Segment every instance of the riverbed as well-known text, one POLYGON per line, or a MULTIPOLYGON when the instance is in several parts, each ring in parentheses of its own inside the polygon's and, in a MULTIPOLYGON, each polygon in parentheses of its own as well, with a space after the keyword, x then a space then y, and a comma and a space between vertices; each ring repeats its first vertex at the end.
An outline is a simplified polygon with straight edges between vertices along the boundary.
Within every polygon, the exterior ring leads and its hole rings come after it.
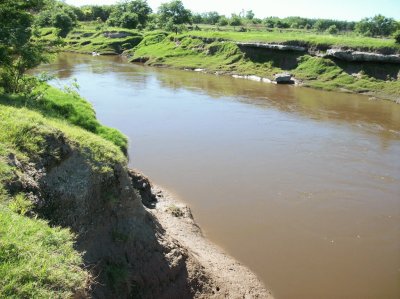
POLYGON ((191 206, 194 215, 205 235, 255 272, 277 298, 400 298, 400 105, 359 95, 321 91, 299 87, 277 85, 187 71, 153 68, 137 64, 130 64, 120 57, 94 57, 62 52, 52 64, 42 66, 36 71, 46 71, 59 77, 51 83, 61 88, 76 78, 80 88, 80 94, 92 103, 101 122, 122 131, 129 139, 130 166, 135 167, 191 206))

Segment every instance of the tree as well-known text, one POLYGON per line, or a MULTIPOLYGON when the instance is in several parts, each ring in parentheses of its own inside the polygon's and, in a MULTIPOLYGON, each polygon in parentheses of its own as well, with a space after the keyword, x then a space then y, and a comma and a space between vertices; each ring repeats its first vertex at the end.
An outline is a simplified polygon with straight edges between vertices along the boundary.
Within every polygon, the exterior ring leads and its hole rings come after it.
POLYGON ((120 21, 120 26, 125 28, 134 29, 136 28, 139 23, 139 19, 137 14, 130 12, 126 12, 122 14, 120 21))
POLYGON ((397 28, 397 24, 395 20, 391 18, 384 17, 383 15, 377 15, 371 18, 365 18, 358 22, 355 27, 356 31, 363 35, 370 36, 389 36, 395 32, 397 28))
POLYGON ((139 25, 143 28, 147 24, 150 15, 152 11, 145 0, 135 0, 133 1, 127 1, 113 6, 111 13, 107 21, 108 25, 127 28, 134 29, 139 25))
POLYGON ((227 26, 229 24, 228 20, 225 16, 221 16, 223 17, 220 17, 218 24, 220 26, 227 26))
POLYGON ((50 26, 55 27, 60 30, 58 34, 60 37, 64 37, 76 26, 78 17, 75 12, 77 9, 70 6, 64 3, 56 1, 52 1, 46 0, 46 6, 42 9, 40 13, 36 15, 35 22, 37 26, 43 27, 50 26))
POLYGON ((331 25, 326 31, 327 33, 332 34, 336 34, 338 33, 338 29, 337 29, 336 25, 331 25))
POLYGON ((191 24, 191 12, 187 8, 186 10, 181 0, 175 0, 170 2, 161 4, 158 11, 159 17, 160 26, 165 27, 168 22, 175 25, 186 24, 191 24))
POLYGON ((400 44, 400 30, 397 30, 394 34, 394 38, 397 44, 400 44))
POLYGON ((43 0, 8 0, 0 2, 0 84, 4 89, 5 92, 10 93, 22 92, 27 87, 28 77, 24 76, 25 72, 29 69, 34 67, 47 60, 45 48, 43 44, 33 38, 34 34, 33 26, 34 22, 34 18, 33 14, 38 12, 44 5, 43 0))
POLYGON ((218 12, 212 11, 203 14, 203 18, 206 24, 208 24, 215 25, 219 20, 221 16, 220 16, 218 12))
POLYGON ((59 31, 58 36, 62 37, 66 37, 67 35, 72 29, 75 25, 75 23, 68 14, 65 13, 61 11, 61 12, 56 13, 52 18, 52 25, 57 28, 59 29, 59 31))
POLYGON ((251 10, 250 10, 246 12, 246 19, 252 20, 255 16, 254 12, 251 10))
POLYGON ((238 26, 242 25, 242 19, 240 18, 241 17, 235 14, 232 14, 230 21, 230 25, 235 27, 238 26))
POLYGON ((152 10, 148 4, 147 1, 143 0, 135 0, 127 3, 127 11, 136 14, 138 18, 138 22, 144 27, 146 24, 149 18, 149 16, 152 12, 152 10))

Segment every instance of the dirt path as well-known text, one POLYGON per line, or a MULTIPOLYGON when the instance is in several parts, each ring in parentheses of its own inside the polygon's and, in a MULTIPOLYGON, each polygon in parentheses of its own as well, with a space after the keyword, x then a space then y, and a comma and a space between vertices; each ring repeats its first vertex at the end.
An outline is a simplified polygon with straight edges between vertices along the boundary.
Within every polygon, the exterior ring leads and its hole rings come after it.
POLYGON ((201 230, 194 220, 190 209, 184 204, 176 200, 171 194, 157 186, 153 186, 152 191, 156 194, 158 201, 154 209, 149 209, 149 212, 155 216, 168 234, 174 238, 194 256, 204 268, 204 270, 212 279, 215 283, 215 293, 210 297, 209 293, 206 297, 200 294, 197 298, 265 298, 272 299, 273 297, 270 291, 268 291, 260 280, 250 270, 228 255, 220 248, 205 238, 202 233, 201 230))

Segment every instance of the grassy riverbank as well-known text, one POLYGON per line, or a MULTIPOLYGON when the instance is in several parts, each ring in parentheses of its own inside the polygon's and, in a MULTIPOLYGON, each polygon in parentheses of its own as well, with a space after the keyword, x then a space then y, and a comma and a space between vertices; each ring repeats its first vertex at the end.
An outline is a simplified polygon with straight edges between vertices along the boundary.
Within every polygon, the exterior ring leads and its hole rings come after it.
MULTIPOLYGON (((125 53, 131 61, 144 62, 149 65, 170 67, 184 69, 203 69, 207 72, 220 74, 248 76, 253 75, 272 80, 277 73, 289 72, 304 86, 327 90, 362 93, 380 98, 398 101, 400 93, 400 83, 399 79, 400 65, 396 64, 369 62, 347 62, 336 59, 318 57, 302 52, 247 48, 237 44, 237 42, 255 42, 274 43, 312 48, 323 52, 330 47, 382 53, 400 53, 400 45, 395 43, 394 39, 373 38, 349 35, 334 35, 288 30, 275 30, 264 32, 253 31, 249 32, 223 31, 191 31, 177 35, 159 31, 152 31, 142 32, 112 27, 96 28, 92 25, 85 24, 70 33, 66 38, 62 50, 86 53, 97 52, 104 55, 125 53)), ((51 39, 51 29, 41 29, 46 36, 51 39)))
POLYGON ((54 144, 58 140, 62 140, 71 147, 83 153, 98 172, 108 171, 110 164, 117 160, 127 161, 118 147, 112 143, 126 142, 125 136, 115 130, 110 134, 111 129, 101 126, 95 118, 93 109, 86 101, 50 87, 41 100, 35 100, 22 96, 8 96, 0 91, 0 237, 0 298, 68 298, 79 294, 83 295, 90 281, 90 274, 83 266, 82 255, 74 248, 75 236, 69 229, 62 229, 38 218, 37 210, 46 204, 33 194, 43 191, 35 190, 35 183, 30 180, 30 176, 40 176, 40 172, 36 173, 35 167, 46 169, 58 163, 64 153, 54 144), (100 132, 96 135, 88 131, 100 132), (97 135, 103 135, 111 141, 97 135))
POLYGON ((190 34, 182 34, 177 37, 159 32, 145 34, 143 41, 139 45, 128 52, 131 61, 144 61, 150 65, 195 69, 204 69, 209 72, 242 75, 254 75, 264 78, 273 79, 274 73, 289 72, 305 86, 328 90, 337 90, 350 92, 365 93, 387 99, 397 100, 400 93, 400 83, 398 79, 399 65, 372 63, 349 63, 328 58, 314 57, 307 54, 288 51, 262 50, 245 49, 230 41, 204 41, 204 35, 200 38, 190 34))

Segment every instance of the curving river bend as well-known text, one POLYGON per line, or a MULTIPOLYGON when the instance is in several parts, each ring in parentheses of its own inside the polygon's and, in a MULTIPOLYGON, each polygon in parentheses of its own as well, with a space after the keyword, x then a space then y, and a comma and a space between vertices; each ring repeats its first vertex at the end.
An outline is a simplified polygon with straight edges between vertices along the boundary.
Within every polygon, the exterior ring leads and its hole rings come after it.
POLYGON ((146 174, 156 183, 171 191, 191 206, 196 219, 208 237, 257 273, 277 298, 400 298, 400 105, 385 101, 370 100, 364 96, 321 91, 290 86, 281 86, 185 71, 159 69, 130 64, 118 57, 95 57, 63 53, 53 63, 41 66, 37 71, 53 72, 59 79, 54 85, 61 86, 76 78, 80 86, 80 93, 94 105, 99 120, 105 124, 119 129, 130 138, 130 165, 146 174))

